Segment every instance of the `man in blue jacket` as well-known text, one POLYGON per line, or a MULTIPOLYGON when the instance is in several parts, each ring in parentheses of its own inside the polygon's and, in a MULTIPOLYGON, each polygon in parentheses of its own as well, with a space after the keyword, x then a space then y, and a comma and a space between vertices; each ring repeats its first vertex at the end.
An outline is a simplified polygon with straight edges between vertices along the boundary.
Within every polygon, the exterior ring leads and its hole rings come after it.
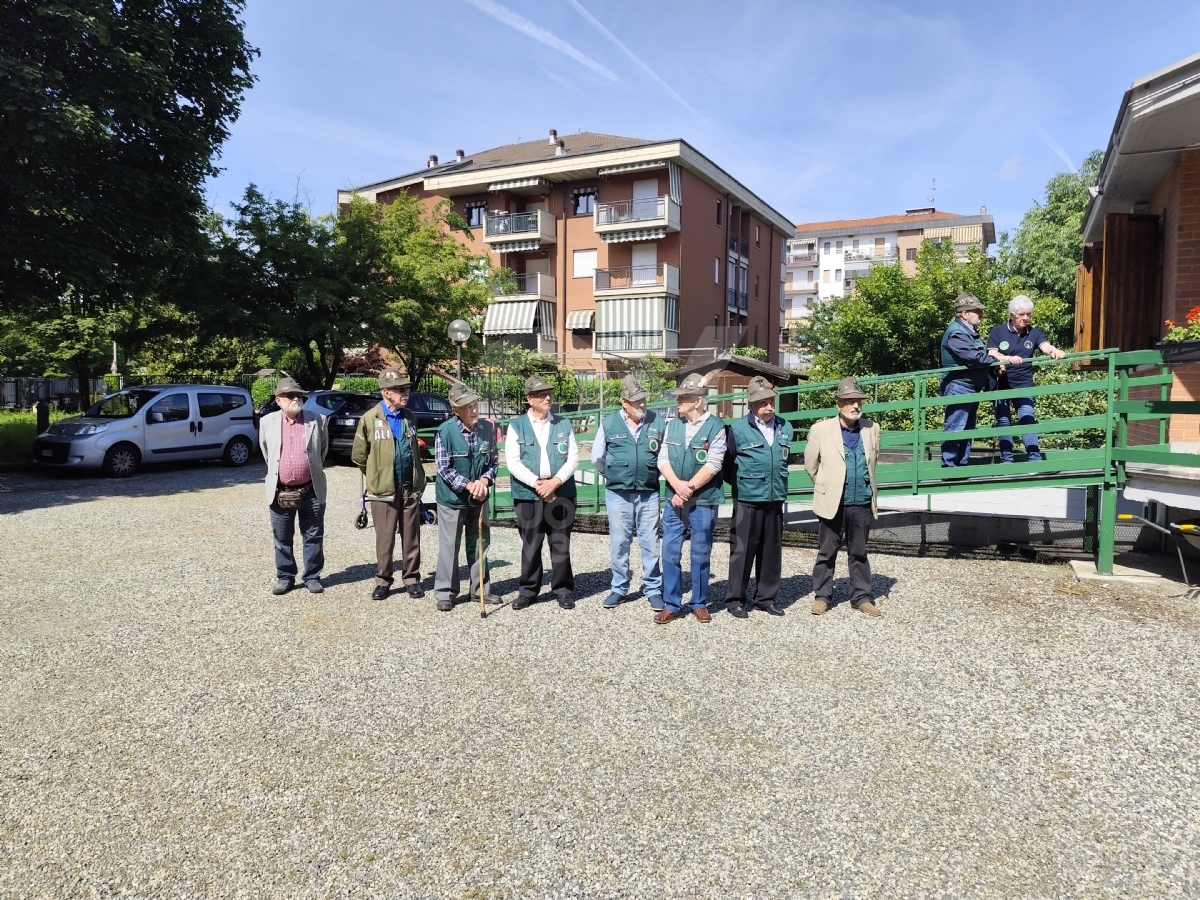
MULTIPOLYGON (((1021 364, 1021 357, 989 354, 977 330, 985 307, 972 293, 964 292, 957 297, 955 307, 956 315, 944 333, 940 346, 940 363, 943 368, 962 367, 942 375, 941 396, 951 396, 976 394, 987 389, 990 367, 999 363, 1021 364)), ((978 400, 970 402, 949 404, 945 408, 944 433, 972 431, 975 426, 978 400)), ((942 464, 945 468, 968 465, 971 446, 971 440, 956 439, 943 441, 941 445, 942 464)))
POLYGON ((785 615, 776 603, 781 581, 783 509, 787 494, 789 458, 793 433, 791 424, 775 414, 776 393, 772 384, 763 376, 753 376, 746 391, 750 414, 733 422, 727 431, 726 459, 732 459, 734 505, 733 522, 734 544, 730 557, 725 608, 736 618, 747 619, 746 600, 752 566, 756 573, 755 608, 774 616, 785 615))

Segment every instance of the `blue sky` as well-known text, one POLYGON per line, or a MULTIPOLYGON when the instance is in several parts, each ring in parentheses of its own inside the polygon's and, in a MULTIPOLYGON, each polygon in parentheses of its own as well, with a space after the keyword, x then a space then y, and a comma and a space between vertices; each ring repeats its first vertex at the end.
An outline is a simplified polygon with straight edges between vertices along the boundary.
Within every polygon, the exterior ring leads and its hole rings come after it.
POLYGON ((209 185, 209 204, 225 213, 250 181, 278 199, 304 198, 316 214, 332 210, 336 190, 420 169, 431 152, 446 160, 460 147, 469 154, 514 141, 583 130, 656 139, 683 137, 795 222, 889 214, 927 203, 934 177, 938 208, 969 214, 986 205, 1001 229, 1012 229, 1049 178, 1106 144, 1122 94, 1133 80, 1200 50, 1200 4, 1193 2, 1017 2, 1006 4, 664 0, 398 0, 248 0, 247 38, 263 52, 253 68, 257 78, 219 161, 225 171, 209 185))

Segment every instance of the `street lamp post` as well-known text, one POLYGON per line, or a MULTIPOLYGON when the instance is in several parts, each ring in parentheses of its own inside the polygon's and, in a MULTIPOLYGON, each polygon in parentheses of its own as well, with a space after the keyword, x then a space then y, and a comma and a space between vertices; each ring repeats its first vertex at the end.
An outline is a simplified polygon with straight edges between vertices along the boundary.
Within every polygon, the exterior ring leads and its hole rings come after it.
POLYGON ((470 338, 472 334, 471 324, 462 319, 456 319, 448 325, 447 333, 450 340, 456 344, 457 354, 456 377, 461 383, 462 377, 462 347, 470 338))

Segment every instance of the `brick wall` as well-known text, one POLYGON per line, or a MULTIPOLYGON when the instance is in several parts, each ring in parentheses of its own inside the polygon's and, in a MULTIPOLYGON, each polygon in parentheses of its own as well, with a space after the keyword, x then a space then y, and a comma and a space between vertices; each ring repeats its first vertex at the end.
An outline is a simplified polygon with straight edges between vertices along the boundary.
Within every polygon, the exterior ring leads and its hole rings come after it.
MULTIPOLYGON (((1163 319, 1170 318, 1182 324, 1191 308, 1200 305, 1200 150, 1182 151, 1154 199, 1162 204, 1159 213, 1163 216, 1163 319)), ((1185 451, 1200 451, 1200 416, 1174 416, 1171 421, 1170 440, 1174 449, 1185 451)), ((1171 392, 1171 400, 1200 400, 1200 365, 1174 367, 1175 380, 1171 392)))

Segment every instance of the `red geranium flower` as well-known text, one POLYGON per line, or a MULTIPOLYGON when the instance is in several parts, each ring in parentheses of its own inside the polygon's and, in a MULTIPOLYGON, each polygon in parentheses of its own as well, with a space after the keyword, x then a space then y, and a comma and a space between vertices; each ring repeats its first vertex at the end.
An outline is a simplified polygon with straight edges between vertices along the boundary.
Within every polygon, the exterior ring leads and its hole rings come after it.
POLYGON ((1200 318, 1200 304, 1190 309, 1186 317, 1189 323, 1194 321, 1200 318))
POLYGON ((1169 329, 1173 329, 1177 326, 1175 321, 1169 319, 1164 321, 1165 326, 1169 329))

